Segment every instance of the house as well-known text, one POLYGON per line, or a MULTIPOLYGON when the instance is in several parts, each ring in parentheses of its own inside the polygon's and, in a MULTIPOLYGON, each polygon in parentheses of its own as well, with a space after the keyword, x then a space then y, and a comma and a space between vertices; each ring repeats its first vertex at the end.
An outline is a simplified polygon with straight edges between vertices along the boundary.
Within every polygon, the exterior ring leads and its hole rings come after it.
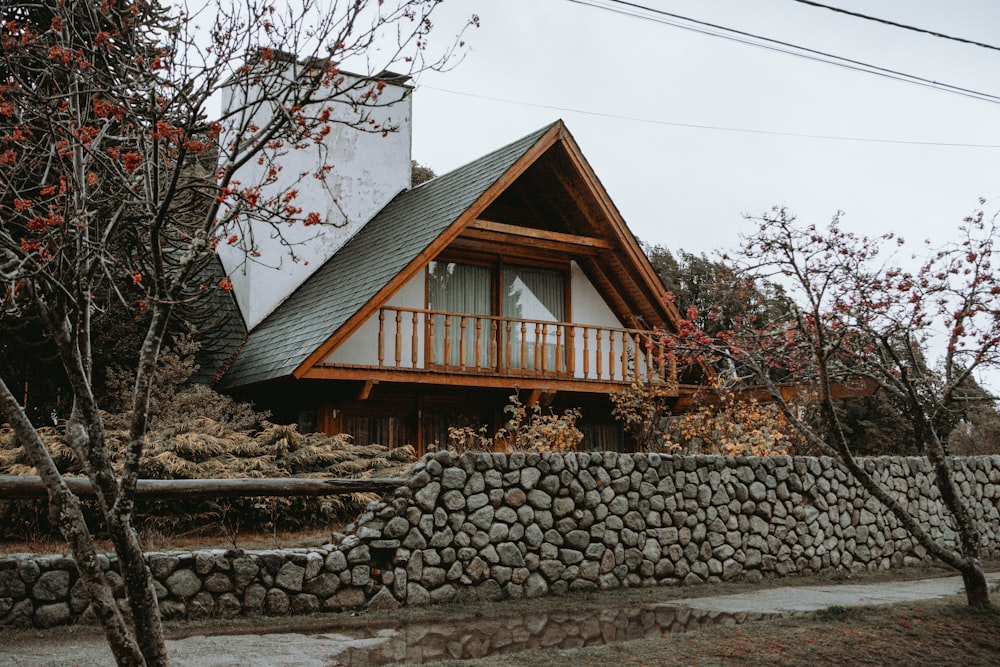
POLYGON ((369 133, 331 139, 331 154, 348 144, 334 170, 337 180, 306 196, 318 198, 307 205, 345 217, 309 247, 322 249, 309 260, 278 267, 249 266, 234 256, 222 256, 249 333, 220 381, 220 388, 271 409, 278 418, 298 421, 301 428, 350 433, 359 443, 412 444, 420 451, 446 441, 448 426, 500 426, 509 397, 516 391, 523 403, 554 409, 581 408, 585 448, 623 449, 623 433, 612 417, 608 393, 622 388, 636 376, 677 380, 663 385, 678 400, 694 392, 698 378, 678 377, 658 353, 655 330, 670 329, 678 317, 651 265, 564 123, 560 120, 447 174, 409 189, 409 92, 401 83, 397 101, 378 112, 399 126, 389 137, 369 133), (351 189, 363 183, 363 198, 351 189))

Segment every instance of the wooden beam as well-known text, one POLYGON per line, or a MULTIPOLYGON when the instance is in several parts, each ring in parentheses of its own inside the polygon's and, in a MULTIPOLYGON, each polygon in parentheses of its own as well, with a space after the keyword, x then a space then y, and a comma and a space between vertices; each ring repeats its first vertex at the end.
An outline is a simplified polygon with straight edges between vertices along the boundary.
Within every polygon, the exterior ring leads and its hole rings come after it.
MULTIPOLYGON (((604 380, 588 380, 558 377, 534 377, 530 376, 444 372, 382 369, 366 367, 349 367, 321 364, 309 369, 302 377, 309 379, 332 380, 360 380, 375 379, 385 382, 413 384, 511 389, 518 387, 543 384, 546 390, 598 394, 621 391, 629 383, 604 380)), ((671 390, 671 394, 676 396, 676 390, 671 390)))
POLYGON ((538 388, 532 390, 528 396, 525 401, 525 406, 530 407, 537 405, 542 394, 542 390, 538 388))
MULTIPOLYGON (((405 484, 407 480, 401 478, 329 479, 307 478, 233 478, 229 479, 198 479, 164 480, 141 479, 137 481, 136 497, 147 499, 173 499, 263 496, 313 496, 368 492, 383 493, 405 484)), ((0 497, 10 499, 43 498, 47 496, 46 489, 38 476, 0 476, 0 497)), ((71 491, 79 497, 94 497, 95 493, 88 479, 81 477, 63 477, 64 481, 71 491)))
POLYGON ((494 238, 505 236, 511 236, 521 238, 527 243, 534 245, 541 241, 550 242, 561 247, 575 247, 589 249, 595 252, 602 250, 608 250, 614 247, 611 242, 602 238, 578 235, 539 229, 477 219, 466 230, 466 234, 474 235, 483 234, 492 234, 494 238))
POLYGON ((362 401, 367 400, 374 386, 378 384, 378 380, 369 379, 365 381, 365 382, 358 394, 357 399, 362 401))
POLYGON ((499 252, 504 249, 513 248, 529 248, 535 250, 544 250, 558 253, 562 255, 579 256, 594 256, 602 250, 588 245, 571 244, 539 238, 533 241, 525 236, 513 236, 488 230, 466 229, 459 240, 478 241, 495 245, 499 252))

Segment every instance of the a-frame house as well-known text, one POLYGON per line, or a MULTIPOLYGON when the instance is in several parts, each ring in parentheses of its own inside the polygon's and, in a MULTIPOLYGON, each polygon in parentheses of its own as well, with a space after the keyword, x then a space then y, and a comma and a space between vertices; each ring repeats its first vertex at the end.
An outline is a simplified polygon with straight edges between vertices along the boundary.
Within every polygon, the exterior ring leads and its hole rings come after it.
POLYGON ((256 400, 279 416, 328 433, 349 432, 359 443, 413 444, 419 451, 446 440, 448 426, 501 425, 509 395, 517 391, 522 402, 557 410, 581 408, 585 448, 621 449, 625 442, 612 416, 609 395, 637 377, 665 379, 668 392, 680 399, 696 391, 696 378, 680 377, 662 361, 655 331, 672 329, 678 317, 649 262, 562 120, 459 168, 395 196, 251 331, 221 379, 221 388, 256 400))

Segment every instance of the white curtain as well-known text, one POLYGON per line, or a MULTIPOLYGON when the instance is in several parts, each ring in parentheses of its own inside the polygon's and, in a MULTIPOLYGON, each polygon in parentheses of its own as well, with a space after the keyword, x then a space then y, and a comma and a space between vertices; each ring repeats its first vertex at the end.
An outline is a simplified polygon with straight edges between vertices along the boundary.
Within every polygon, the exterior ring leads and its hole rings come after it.
MULTIPOLYGON (((462 338, 464 338, 465 366, 472 367, 476 362, 477 317, 460 317, 460 315, 483 315, 488 316, 492 314, 492 271, 488 267, 451 263, 431 262, 428 271, 428 293, 429 309, 456 315, 435 315, 431 320, 433 331, 433 363, 457 366, 461 363, 462 338), (448 360, 444 358, 446 331, 449 342, 448 360), (465 323, 464 337, 462 331, 463 319, 465 323)), ((480 367, 491 367, 493 363, 490 357, 491 320, 481 319, 479 333, 480 367)))

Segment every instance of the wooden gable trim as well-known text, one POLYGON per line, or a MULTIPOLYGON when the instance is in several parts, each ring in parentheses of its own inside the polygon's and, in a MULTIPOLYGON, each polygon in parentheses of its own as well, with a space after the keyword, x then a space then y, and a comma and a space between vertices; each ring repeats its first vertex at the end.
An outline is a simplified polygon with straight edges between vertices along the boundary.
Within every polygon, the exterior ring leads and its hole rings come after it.
POLYGON ((513 182, 556 142, 566 134, 564 122, 558 121, 502 175, 454 222, 380 290, 291 373, 296 378, 302 378, 315 366, 322 363, 335 349, 355 332, 382 306, 406 285, 420 271, 454 240, 513 182))
POLYGON ((560 126, 561 136, 569 158, 587 183, 589 189, 596 199, 628 260, 628 264, 638 270, 642 285, 648 292, 650 299, 666 316, 666 320, 675 327, 681 318, 679 311, 673 303, 664 301, 665 291, 649 260, 628 228, 620 213, 587 161, 579 147, 565 126, 560 126))
POLYGON ((605 239, 545 230, 482 220, 476 220, 465 230, 464 235, 472 238, 496 241, 504 241, 511 237, 522 239, 531 245, 571 253, 595 254, 599 251, 613 249, 613 244, 605 239))

